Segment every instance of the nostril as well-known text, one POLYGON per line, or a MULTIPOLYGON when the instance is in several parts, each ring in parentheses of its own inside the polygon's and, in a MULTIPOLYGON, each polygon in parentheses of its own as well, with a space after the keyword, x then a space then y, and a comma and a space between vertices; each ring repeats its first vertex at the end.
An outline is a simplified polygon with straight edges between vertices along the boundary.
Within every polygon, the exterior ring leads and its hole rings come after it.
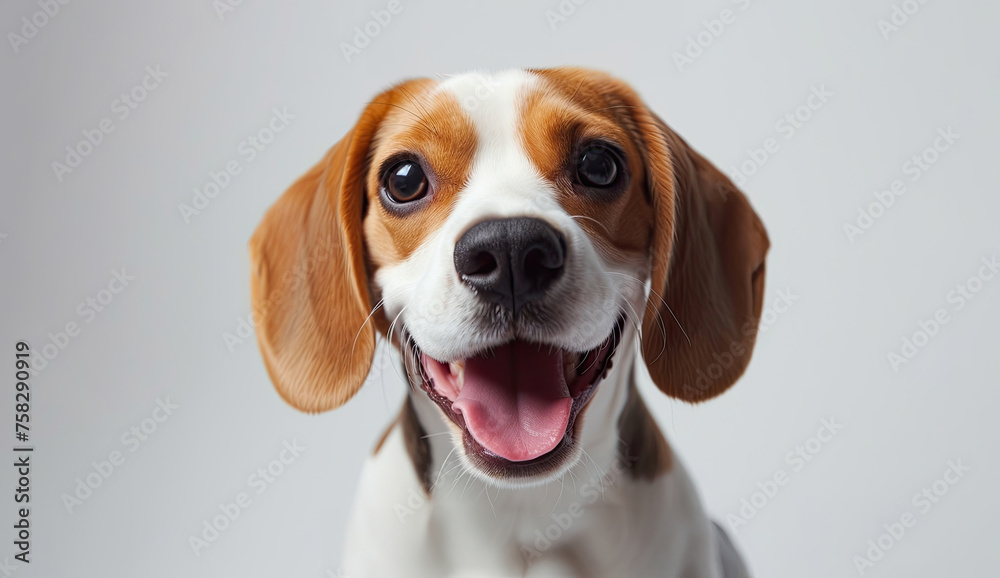
POLYGON ((530 248, 526 253, 524 257, 524 263, 525 271, 530 275, 533 273, 543 273, 557 270, 562 268, 564 259, 561 251, 557 247, 549 246, 538 246, 530 248))
POLYGON ((510 218, 485 220, 470 227, 456 242, 454 250, 454 264, 461 281, 475 291, 479 298, 492 303, 497 303, 516 314, 524 304, 542 299, 548 290, 561 276, 565 267, 567 252, 565 239, 561 233, 543 220, 529 217, 510 218))
POLYGON ((551 231, 551 234, 530 248, 528 253, 536 253, 541 264, 545 267, 551 269, 556 269, 560 268, 564 265, 565 257, 565 241, 561 234, 551 231))
POLYGON ((482 251, 470 256, 465 265, 463 273, 469 276, 485 276, 490 274, 498 268, 498 264, 494 255, 486 251, 482 251))

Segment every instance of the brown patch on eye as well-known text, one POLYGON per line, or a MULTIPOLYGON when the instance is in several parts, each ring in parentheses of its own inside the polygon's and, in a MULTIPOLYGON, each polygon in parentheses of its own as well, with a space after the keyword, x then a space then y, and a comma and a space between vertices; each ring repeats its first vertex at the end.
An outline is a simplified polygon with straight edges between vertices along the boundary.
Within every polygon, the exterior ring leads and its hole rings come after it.
POLYGON ((653 221, 651 208, 646 193, 641 139, 628 112, 628 107, 611 84, 592 72, 569 69, 532 71, 543 79, 536 88, 527 94, 522 104, 521 137, 528 155, 544 176, 555 185, 560 194, 559 200, 564 209, 588 235, 599 252, 613 260, 645 259, 652 239, 653 221), (629 179, 626 191, 610 199, 580 193, 574 185, 578 146, 589 141, 604 141, 615 144, 624 152, 623 178, 629 179))
POLYGON ((672 452, 653 417, 641 397, 635 384, 633 375, 629 380, 628 396, 618 422, 619 438, 619 451, 624 458, 629 476, 635 479, 653 480, 660 475, 670 471, 672 464, 672 452))
POLYGON ((376 267, 405 260, 419 247, 429 234, 439 229, 447 218, 456 195, 466 182, 478 141, 474 127, 452 94, 434 91, 436 83, 430 80, 418 80, 405 83, 390 91, 386 105, 391 108, 380 126, 372 147, 366 183, 368 206, 364 227, 371 263, 376 267), (386 209, 380 198, 381 170, 386 162, 401 156, 420 160, 430 184, 429 196, 422 201, 412 201, 422 204, 396 211, 386 209))

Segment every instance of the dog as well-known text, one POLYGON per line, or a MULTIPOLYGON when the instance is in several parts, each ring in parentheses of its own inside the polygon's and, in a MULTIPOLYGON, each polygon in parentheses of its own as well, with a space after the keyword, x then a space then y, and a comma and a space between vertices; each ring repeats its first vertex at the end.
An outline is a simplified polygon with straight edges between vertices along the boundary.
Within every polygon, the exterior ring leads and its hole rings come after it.
POLYGON ((279 395, 297 409, 315 414, 345 404, 366 381, 375 358, 377 335, 399 355, 400 374, 410 386, 399 415, 382 436, 363 471, 345 545, 343 575, 354 577, 608 577, 735 578, 749 575, 735 548, 704 511, 695 488, 643 401, 635 384, 646 379, 671 398, 697 404, 721 394, 744 372, 754 348, 764 289, 767 232, 745 196, 727 177, 671 130, 627 84, 604 73, 577 68, 507 70, 401 82, 371 100, 352 129, 270 207, 250 241, 252 302, 263 361, 279 395))

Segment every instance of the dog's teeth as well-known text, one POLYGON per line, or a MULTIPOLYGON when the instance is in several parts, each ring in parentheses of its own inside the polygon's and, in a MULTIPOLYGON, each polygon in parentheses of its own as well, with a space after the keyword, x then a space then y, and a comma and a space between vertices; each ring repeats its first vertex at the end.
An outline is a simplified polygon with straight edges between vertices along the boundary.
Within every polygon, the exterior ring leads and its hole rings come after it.
POLYGON ((464 362, 451 362, 449 365, 450 373, 455 379, 455 385, 457 390, 460 392, 464 384, 464 373, 465 369, 464 362))
POLYGON ((567 384, 572 382, 577 374, 577 369, 576 367, 577 363, 576 356, 571 354, 564 354, 564 378, 567 384))

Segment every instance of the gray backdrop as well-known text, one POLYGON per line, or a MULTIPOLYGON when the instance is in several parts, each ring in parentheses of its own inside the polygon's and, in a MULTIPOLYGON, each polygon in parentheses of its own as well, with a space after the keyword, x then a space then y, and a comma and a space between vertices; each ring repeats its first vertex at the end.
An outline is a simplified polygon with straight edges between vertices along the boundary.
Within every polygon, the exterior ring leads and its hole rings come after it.
POLYGON ((355 2, 68 2, 3 2, 2 200, 0 218, 2 393, 0 399, 3 463, 14 460, 14 343, 25 338, 39 354, 31 382, 31 564, 14 561, 15 471, 0 467, 3 576, 337 576, 345 525, 361 464, 401 400, 402 387, 388 362, 354 400, 336 412, 308 417, 286 406, 272 389, 249 327, 247 240, 267 206, 351 127, 366 100, 397 79, 474 69, 572 64, 607 70, 626 80, 686 139, 740 182, 768 228, 773 246, 769 256, 764 331, 745 377, 724 397, 694 408, 642 388, 671 443, 693 473, 710 513, 731 529, 757 576, 987 576, 996 572, 1000 475, 996 461, 1000 282, 985 263, 1000 255, 996 171, 1000 68, 996 2, 889 0, 809 3, 783 0, 649 2, 355 2), (243 491, 250 504, 197 554, 189 541, 243 491), (216 195, 197 203, 195 189, 216 195))

